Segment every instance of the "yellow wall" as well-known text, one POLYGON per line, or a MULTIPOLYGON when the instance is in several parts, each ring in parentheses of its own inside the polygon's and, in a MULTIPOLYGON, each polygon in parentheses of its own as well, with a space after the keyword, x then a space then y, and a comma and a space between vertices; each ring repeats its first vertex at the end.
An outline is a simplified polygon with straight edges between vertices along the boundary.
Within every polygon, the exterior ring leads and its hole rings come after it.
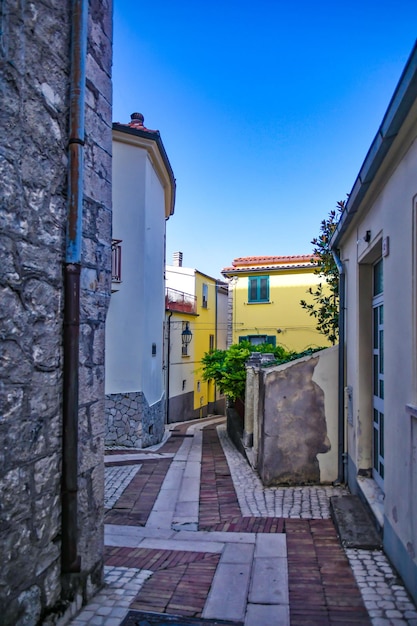
POLYGON ((312 297, 307 292, 310 286, 314 287, 320 282, 318 276, 314 274, 313 269, 306 268, 302 269, 274 272, 238 274, 232 282, 233 286, 233 343, 239 343, 239 336, 256 335, 267 335, 276 337, 276 344, 282 345, 289 350, 302 351, 310 347, 326 346, 330 345, 326 337, 315 329, 316 325, 316 319, 312 317, 300 306, 300 300, 304 299, 308 302, 312 302, 312 297), (248 303, 248 276, 269 275, 269 303, 248 303))
POLYGON ((214 402, 214 387, 213 383, 202 381, 201 360, 203 356, 210 348, 210 335, 214 335, 214 342, 216 333, 216 282, 215 280, 196 271, 195 277, 196 283, 197 311, 198 315, 195 319, 193 327, 194 357, 195 362, 194 379, 194 410, 202 410, 202 416, 207 414, 207 402, 214 402), (208 289, 207 308, 203 308, 203 284, 206 284, 208 289))

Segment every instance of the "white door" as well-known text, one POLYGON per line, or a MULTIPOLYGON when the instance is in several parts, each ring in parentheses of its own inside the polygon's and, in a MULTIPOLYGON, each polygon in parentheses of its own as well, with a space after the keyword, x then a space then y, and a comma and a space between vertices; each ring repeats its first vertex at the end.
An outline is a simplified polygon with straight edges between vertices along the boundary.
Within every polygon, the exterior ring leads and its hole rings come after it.
POLYGON ((381 259, 374 267, 373 277, 374 275, 373 300, 372 304, 373 308, 373 477, 382 489, 384 484, 384 315, 383 292, 383 265, 381 259))

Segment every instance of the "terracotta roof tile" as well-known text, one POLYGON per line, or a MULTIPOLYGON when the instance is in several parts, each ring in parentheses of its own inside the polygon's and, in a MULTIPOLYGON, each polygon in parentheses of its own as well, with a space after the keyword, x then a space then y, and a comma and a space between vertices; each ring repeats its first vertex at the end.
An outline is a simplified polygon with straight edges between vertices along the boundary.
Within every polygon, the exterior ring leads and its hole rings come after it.
POLYGON ((223 268, 221 274, 255 271, 271 271, 281 269, 299 269, 311 267, 312 261, 318 261, 318 257, 314 257, 313 255, 296 255, 292 256, 267 256, 245 257, 240 257, 233 260, 232 266, 223 268))
POLYGON ((244 265, 255 265, 268 263, 279 264, 287 262, 288 263, 293 263, 310 261, 313 255, 294 255, 292 256, 262 256, 240 257, 233 260, 232 265, 236 267, 244 265))

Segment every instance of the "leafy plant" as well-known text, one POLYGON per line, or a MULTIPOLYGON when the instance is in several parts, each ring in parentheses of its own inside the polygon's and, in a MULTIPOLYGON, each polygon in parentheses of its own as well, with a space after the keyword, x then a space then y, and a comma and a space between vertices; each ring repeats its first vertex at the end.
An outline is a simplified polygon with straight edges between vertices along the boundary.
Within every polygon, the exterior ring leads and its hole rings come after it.
POLYGON ((338 201, 335 209, 330 212, 327 218, 320 223, 320 235, 311 241, 314 247, 311 262, 317 265, 315 271, 323 280, 315 288, 311 287, 307 291, 312 297, 313 302, 300 301, 301 306, 308 311, 309 315, 315 317, 317 321, 316 329, 327 337, 332 344, 336 343, 338 339, 339 301, 339 274, 337 266, 334 260, 330 245, 331 238, 337 226, 341 212, 345 207, 345 201, 338 201))
POLYGON ((219 389, 220 393, 225 394, 229 399, 234 400, 238 398, 244 398, 246 379, 246 372, 245 363, 252 352, 270 353, 274 354, 275 362, 284 362, 294 357, 295 352, 289 352, 281 346, 274 346, 271 344, 265 344, 253 345, 248 341, 244 341, 240 343, 231 345, 227 350, 215 350, 205 353, 202 359, 203 368, 202 371, 202 376, 204 380, 214 380, 219 389))

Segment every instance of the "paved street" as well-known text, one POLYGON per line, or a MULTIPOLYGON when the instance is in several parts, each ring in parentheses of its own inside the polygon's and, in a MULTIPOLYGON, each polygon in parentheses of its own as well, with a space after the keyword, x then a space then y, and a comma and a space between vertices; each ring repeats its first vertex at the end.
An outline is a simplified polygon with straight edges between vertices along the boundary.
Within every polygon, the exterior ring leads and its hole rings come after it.
POLYGON ((224 418, 207 418, 199 421, 172 425, 170 434, 160 446, 149 450, 108 450, 106 456, 105 570, 106 586, 72 622, 72 626, 119 626, 129 610, 228 620, 246 626, 285 626, 371 624, 375 626, 407 624, 417 626, 417 611, 382 551, 342 550, 330 515, 329 497, 346 493, 342 487, 265 488, 230 442, 226 434, 224 418))

